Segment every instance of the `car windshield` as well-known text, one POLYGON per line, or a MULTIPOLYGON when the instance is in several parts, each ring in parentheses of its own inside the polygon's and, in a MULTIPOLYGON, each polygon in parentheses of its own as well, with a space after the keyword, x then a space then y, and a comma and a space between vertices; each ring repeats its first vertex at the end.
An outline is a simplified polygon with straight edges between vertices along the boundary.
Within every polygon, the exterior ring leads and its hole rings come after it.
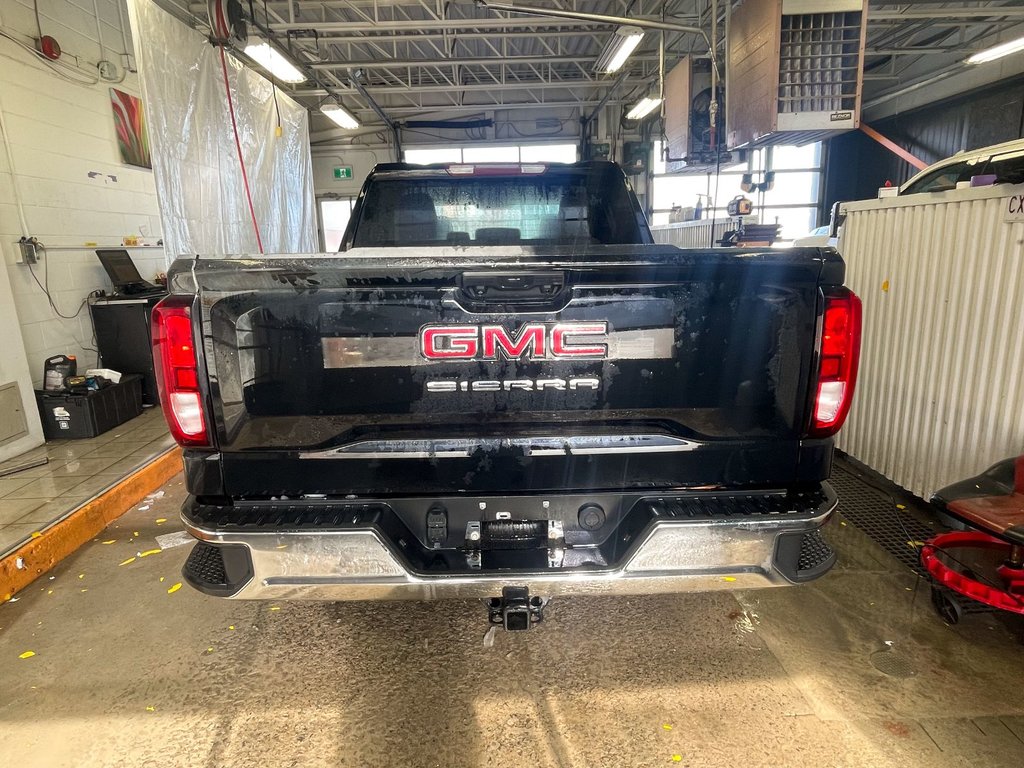
POLYGON ((417 175, 416 171, 391 177, 384 175, 370 183, 354 223, 354 247, 473 244, 478 245, 551 245, 625 244, 642 242, 637 211, 622 177, 613 168, 550 168, 542 173, 486 175, 417 175))
POLYGON ((995 183, 1019 184, 1024 182, 1024 151, 1011 152, 993 157, 985 172, 996 176, 995 183))

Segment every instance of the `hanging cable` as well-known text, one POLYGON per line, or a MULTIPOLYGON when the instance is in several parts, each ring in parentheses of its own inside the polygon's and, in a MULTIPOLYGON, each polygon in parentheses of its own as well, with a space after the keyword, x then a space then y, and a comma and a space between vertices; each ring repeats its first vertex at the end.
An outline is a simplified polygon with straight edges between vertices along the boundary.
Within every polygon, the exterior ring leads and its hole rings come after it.
POLYGON ((233 100, 230 89, 224 45, 220 44, 219 49, 228 107, 232 125, 233 133, 247 201, 252 223, 256 238, 258 250, 260 254, 264 253, 261 235, 253 204, 249 182, 240 142, 233 100))
MULTIPOLYGON (((276 117, 275 136, 279 139, 283 134, 283 130, 278 99, 277 77, 272 75, 271 79, 273 99, 276 117)), ((265 21, 267 25, 267 29, 270 30, 270 17, 268 5, 268 0, 264 0, 263 4, 264 6, 265 21)), ((253 6, 250 0, 250 12, 255 20, 255 16, 253 6)), ((273 42, 273 34, 271 30, 269 37, 273 42)), ((290 48, 290 37, 289 39, 289 50, 290 48)))
MULTIPOLYGON (((58 317, 69 320, 78 318, 88 301, 88 296, 82 300, 74 314, 68 315, 60 311, 50 290, 48 278, 49 272, 48 264, 50 256, 44 244, 40 242, 36 241, 36 247, 46 255, 46 261, 43 265, 43 282, 40 281, 31 262, 27 262, 30 274, 35 283, 44 294, 51 309, 58 317)), ((80 344, 85 349, 92 349, 80 344)), ((97 292, 94 291, 88 295, 92 295, 97 292)))

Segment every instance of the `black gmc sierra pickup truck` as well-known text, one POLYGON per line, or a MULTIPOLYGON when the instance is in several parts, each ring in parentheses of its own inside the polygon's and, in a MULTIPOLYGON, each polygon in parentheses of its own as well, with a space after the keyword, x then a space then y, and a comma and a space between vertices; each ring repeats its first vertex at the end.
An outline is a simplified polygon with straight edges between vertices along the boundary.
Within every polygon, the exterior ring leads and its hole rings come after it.
POLYGON ((523 629, 538 621, 549 596, 582 593, 644 593, 760 587, 805 582, 826 573, 836 558, 819 531, 837 505, 829 477, 833 442, 851 404, 859 354, 860 302, 844 285, 844 263, 830 248, 683 250, 656 244, 622 170, 607 161, 567 165, 378 165, 363 185, 339 254, 179 259, 169 273, 170 294, 153 312, 154 353, 167 420, 183 451, 189 497, 181 514, 197 543, 183 571, 188 583, 207 594, 239 598, 359 600, 486 597, 493 623, 523 629))

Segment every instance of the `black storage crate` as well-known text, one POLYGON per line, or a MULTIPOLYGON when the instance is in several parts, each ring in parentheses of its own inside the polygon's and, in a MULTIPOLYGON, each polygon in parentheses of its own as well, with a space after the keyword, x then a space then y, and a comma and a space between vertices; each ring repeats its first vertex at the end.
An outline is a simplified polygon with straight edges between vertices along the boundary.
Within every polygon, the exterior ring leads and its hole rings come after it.
POLYGON ((46 439, 74 439, 95 437, 141 414, 142 410, 142 377, 136 374, 124 374, 119 383, 97 391, 81 394, 37 390, 36 395, 46 439))

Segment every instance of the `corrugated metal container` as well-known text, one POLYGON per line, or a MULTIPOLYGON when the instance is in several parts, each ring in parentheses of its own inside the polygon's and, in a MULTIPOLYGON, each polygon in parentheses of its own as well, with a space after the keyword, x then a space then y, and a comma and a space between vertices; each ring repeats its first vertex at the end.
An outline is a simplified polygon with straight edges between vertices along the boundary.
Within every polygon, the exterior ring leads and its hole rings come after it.
POLYGON ((864 334, 859 381, 851 415, 838 440, 840 449, 925 499, 945 484, 975 475, 998 460, 1024 452, 1024 213, 1015 218, 1007 209, 1013 195, 1024 195, 1024 186, 997 186, 844 204, 847 215, 839 247, 847 263, 847 283, 864 302, 864 334))
MULTIPOLYGON (((655 226, 651 228, 655 242, 662 244, 673 245, 682 248, 706 248, 715 247, 727 231, 735 229, 735 223, 733 219, 727 217, 714 220, 706 219, 655 226), (711 233, 714 224, 714 239, 711 233)), ((745 224, 757 224, 759 219, 755 216, 744 217, 745 224)))

